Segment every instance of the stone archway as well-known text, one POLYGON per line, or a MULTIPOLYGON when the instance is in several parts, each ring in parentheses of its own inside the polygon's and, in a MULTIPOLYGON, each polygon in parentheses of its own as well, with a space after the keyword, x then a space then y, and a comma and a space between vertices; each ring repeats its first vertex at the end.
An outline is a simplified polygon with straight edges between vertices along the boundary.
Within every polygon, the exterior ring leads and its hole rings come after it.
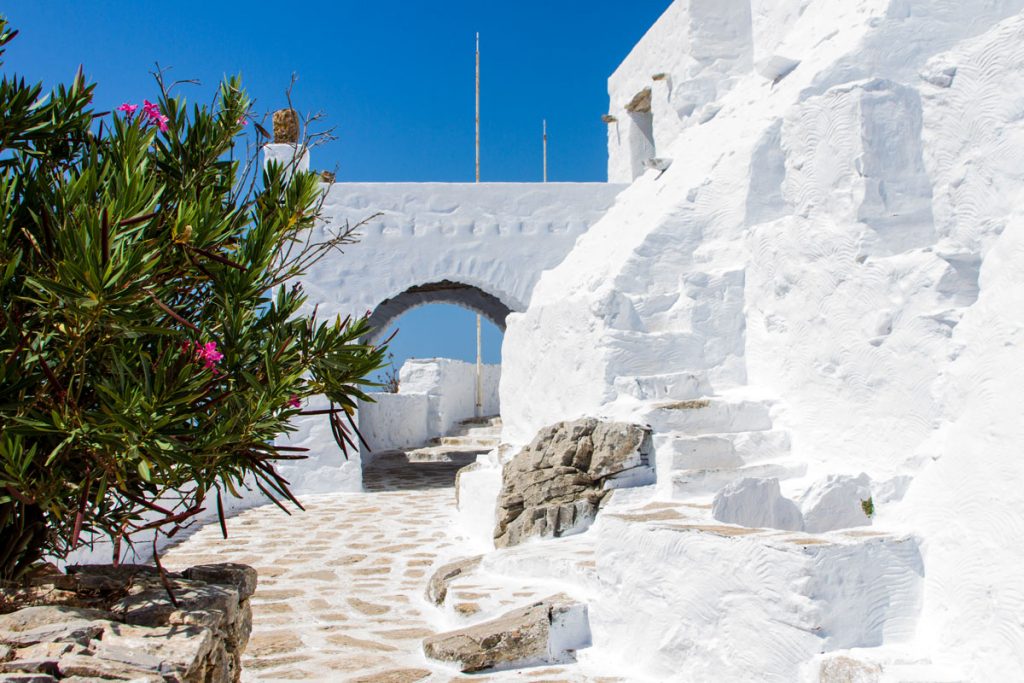
POLYGON ((498 297, 472 285, 445 279, 440 281, 410 287, 396 296, 383 300, 373 311, 368 321, 375 332, 365 341, 372 343, 378 341, 393 322, 412 309, 432 304, 450 304, 459 306, 480 314, 504 332, 506 326, 505 319, 514 310, 498 297))
MULTIPOLYGON (((325 183, 321 220, 309 236, 313 240, 323 239, 332 228, 360 224, 356 241, 313 265, 301 279, 309 312, 315 307, 322 319, 369 316, 376 331, 365 342, 378 341, 391 322, 414 308, 434 303, 451 303, 480 313, 503 331, 508 313, 525 311, 541 273, 559 264, 589 227, 599 220, 626 186, 603 183, 325 183)), ((327 421, 318 416, 302 416, 293 420, 294 431, 282 442, 307 449, 307 459, 282 463, 280 470, 297 492, 308 493, 361 490, 361 458, 346 459, 336 446, 327 421)), ((295 152, 293 145, 274 144, 264 147, 267 158, 291 158, 295 152)), ((314 410, 329 407, 325 397, 310 400, 307 407, 314 410)), ((309 168, 308 154, 300 160, 299 167, 309 168)))

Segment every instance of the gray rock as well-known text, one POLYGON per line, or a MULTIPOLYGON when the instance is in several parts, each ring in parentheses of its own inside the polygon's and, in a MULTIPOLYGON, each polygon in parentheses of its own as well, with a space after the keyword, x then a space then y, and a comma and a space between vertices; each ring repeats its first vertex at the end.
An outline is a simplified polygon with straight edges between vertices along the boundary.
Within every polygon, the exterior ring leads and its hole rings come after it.
POLYGON ((474 556, 449 563, 444 565, 435 571, 428 583, 426 591, 426 599, 436 605, 443 604, 447 593, 449 584, 455 579, 476 569, 481 564, 482 556, 474 556))
POLYGON ((590 633, 586 606, 576 602, 563 595, 556 595, 529 606, 512 611, 493 620, 455 631, 435 635, 423 640, 424 654, 433 659, 458 665, 461 671, 467 673, 496 668, 517 668, 534 665, 569 663, 575 661, 575 651, 590 646, 590 633))
POLYGON ((198 565, 185 570, 183 574, 187 579, 202 581, 209 584, 232 585, 238 590, 240 599, 245 600, 252 596, 256 590, 258 579, 256 570, 249 566, 235 563, 217 563, 219 564, 198 565))
POLYGON ((103 679, 129 681, 136 683, 169 683, 173 678, 167 679, 163 676, 148 669, 136 667, 129 664, 86 655, 68 655, 58 660, 59 674, 62 679, 74 676, 96 679, 103 679))
MULTIPOLYGON (((50 675, 43 674, 9 673, 7 674, 0 674, 0 683, 56 683, 57 679, 50 675)), ((74 681, 69 683, 75 683, 74 681)))
POLYGON ((22 647, 43 643, 61 642, 84 643, 99 636, 110 622, 104 619, 112 615, 103 611, 62 606, 35 606, 25 608, 9 614, 0 615, 0 642, 10 646, 22 647))
POLYGON ((16 661, 50 660, 55 661, 67 654, 81 654, 87 651, 86 646, 71 642, 45 642, 17 649, 13 654, 2 659, 16 661))
POLYGON ((56 675, 58 671, 57 663, 56 659, 22 659, 5 662, 0 662, 0 673, 35 673, 51 675, 56 675))
POLYGON ((111 613, 100 610, 63 606, 31 606, 6 614, 0 615, 0 631, 20 633, 38 629, 45 626, 62 625, 72 622, 90 622, 112 618, 111 613))
POLYGON ((649 459, 652 449, 650 430, 633 424, 603 422, 591 418, 570 422, 563 422, 542 429, 531 443, 504 465, 502 474, 503 484, 499 497, 494 538, 497 547, 513 546, 533 537, 559 537, 582 531, 590 526, 609 490, 623 486, 653 483, 654 472, 649 459))
POLYGON ((209 629, 191 626, 145 627, 114 623, 106 632, 102 640, 93 644, 92 651, 96 658, 125 665, 132 668, 189 681, 204 664, 204 660, 214 647, 214 637, 209 629))
POLYGON ((71 605, 40 604, 0 616, 0 681, 67 681, 74 683, 113 680, 161 683, 236 683, 240 679, 242 655, 252 628, 252 610, 248 597, 256 588, 256 573, 249 567, 228 564, 199 566, 181 573, 167 573, 177 605, 173 604, 155 568, 136 566, 83 566, 71 568, 67 575, 50 572, 33 578, 27 592, 23 586, 2 592, 6 600, 35 598, 49 600, 56 594, 71 605), (78 604, 111 604, 111 611, 82 608, 78 604))
POLYGON ((222 620, 218 627, 233 623, 238 616, 239 602, 238 591, 232 586, 227 586, 177 581, 171 583, 177 607, 171 602, 163 585, 156 579, 134 585, 128 595, 113 604, 112 610, 121 621, 130 624, 148 626, 161 626, 169 624, 174 616, 181 611, 218 613, 222 615, 222 620))

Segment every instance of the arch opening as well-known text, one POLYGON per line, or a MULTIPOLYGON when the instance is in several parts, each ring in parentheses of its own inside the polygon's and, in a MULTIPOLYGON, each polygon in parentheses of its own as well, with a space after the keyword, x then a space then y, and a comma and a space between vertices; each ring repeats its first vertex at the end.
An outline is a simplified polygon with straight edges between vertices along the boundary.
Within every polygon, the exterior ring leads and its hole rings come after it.
POLYGON ((450 280, 439 280, 409 288, 377 305, 368 318, 373 330, 365 341, 374 344, 396 332, 389 346, 391 366, 374 378, 384 386, 372 393, 373 403, 359 403, 358 425, 366 441, 361 451, 365 485, 372 486, 381 473, 407 472, 406 466, 425 471, 468 463, 497 445, 500 435, 500 407, 498 387, 500 379, 500 356, 506 317, 514 310, 498 297, 475 286, 450 280), (481 315, 482 364, 477 366, 477 328, 473 314, 481 315))
POLYGON ((506 326, 505 321, 512 309, 496 296, 475 286, 449 280, 439 281, 411 287, 396 296, 382 301, 371 314, 369 321, 373 331, 366 341, 373 343, 380 340, 393 322, 412 309, 431 304, 453 304, 480 314, 495 325, 503 334, 506 326))

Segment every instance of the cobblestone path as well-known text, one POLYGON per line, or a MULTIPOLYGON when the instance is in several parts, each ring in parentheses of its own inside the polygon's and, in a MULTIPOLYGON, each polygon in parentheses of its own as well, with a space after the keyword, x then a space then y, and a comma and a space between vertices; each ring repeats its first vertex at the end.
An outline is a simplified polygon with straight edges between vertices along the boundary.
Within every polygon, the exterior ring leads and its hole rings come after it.
POLYGON ((195 564, 230 561, 252 565, 259 573, 259 587, 252 599, 255 626, 243 660, 243 682, 300 680, 411 683, 415 681, 589 681, 572 666, 468 676, 425 659, 421 647, 423 637, 456 627, 422 596, 432 569, 454 558, 469 554, 453 531, 454 502, 453 475, 463 462, 409 463, 393 456, 365 472, 366 492, 308 496, 302 500, 308 511, 287 515, 273 505, 248 510, 229 520, 229 539, 222 539, 217 523, 204 528, 179 545, 167 551, 163 559, 168 568, 178 569, 195 564))

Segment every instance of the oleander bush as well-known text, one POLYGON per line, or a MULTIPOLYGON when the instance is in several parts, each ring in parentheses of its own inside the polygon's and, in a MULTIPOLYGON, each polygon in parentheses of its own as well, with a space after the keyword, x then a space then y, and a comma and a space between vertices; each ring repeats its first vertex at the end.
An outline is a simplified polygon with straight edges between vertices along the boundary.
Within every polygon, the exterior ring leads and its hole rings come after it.
MULTIPOLYGON (((151 102, 126 103, 113 112, 92 111, 93 90, 79 71, 70 85, 44 95, 41 87, 6 74, 0 82, 0 564, 0 579, 16 579, 45 556, 62 557, 90 538, 111 538, 117 552, 143 532, 173 534, 204 510, 219 510, 223 525, 223 500, 254 486, 276 501, 297 503, 275 466, 280 459, 301 457, 301 450, 274 445, 309 396, 325 394, 333 407, 325 415, 342 447, 353 446, 352 410, 387 351, 360 342, 369 331, 365 319, 322 321, 309 309, 295 279, 317 260, 354 238, 350 227, 326 228, 324 242, 310 241, 323 197, 317 177, 285 164, 259 168, 252 151, 265 141, 266 131, 249 120, 251 103, 236 78, 225 79, 212 106, 189 105, 157 76, 151 102)), ((15 34, 0 17, 0 54, 15 34)))

